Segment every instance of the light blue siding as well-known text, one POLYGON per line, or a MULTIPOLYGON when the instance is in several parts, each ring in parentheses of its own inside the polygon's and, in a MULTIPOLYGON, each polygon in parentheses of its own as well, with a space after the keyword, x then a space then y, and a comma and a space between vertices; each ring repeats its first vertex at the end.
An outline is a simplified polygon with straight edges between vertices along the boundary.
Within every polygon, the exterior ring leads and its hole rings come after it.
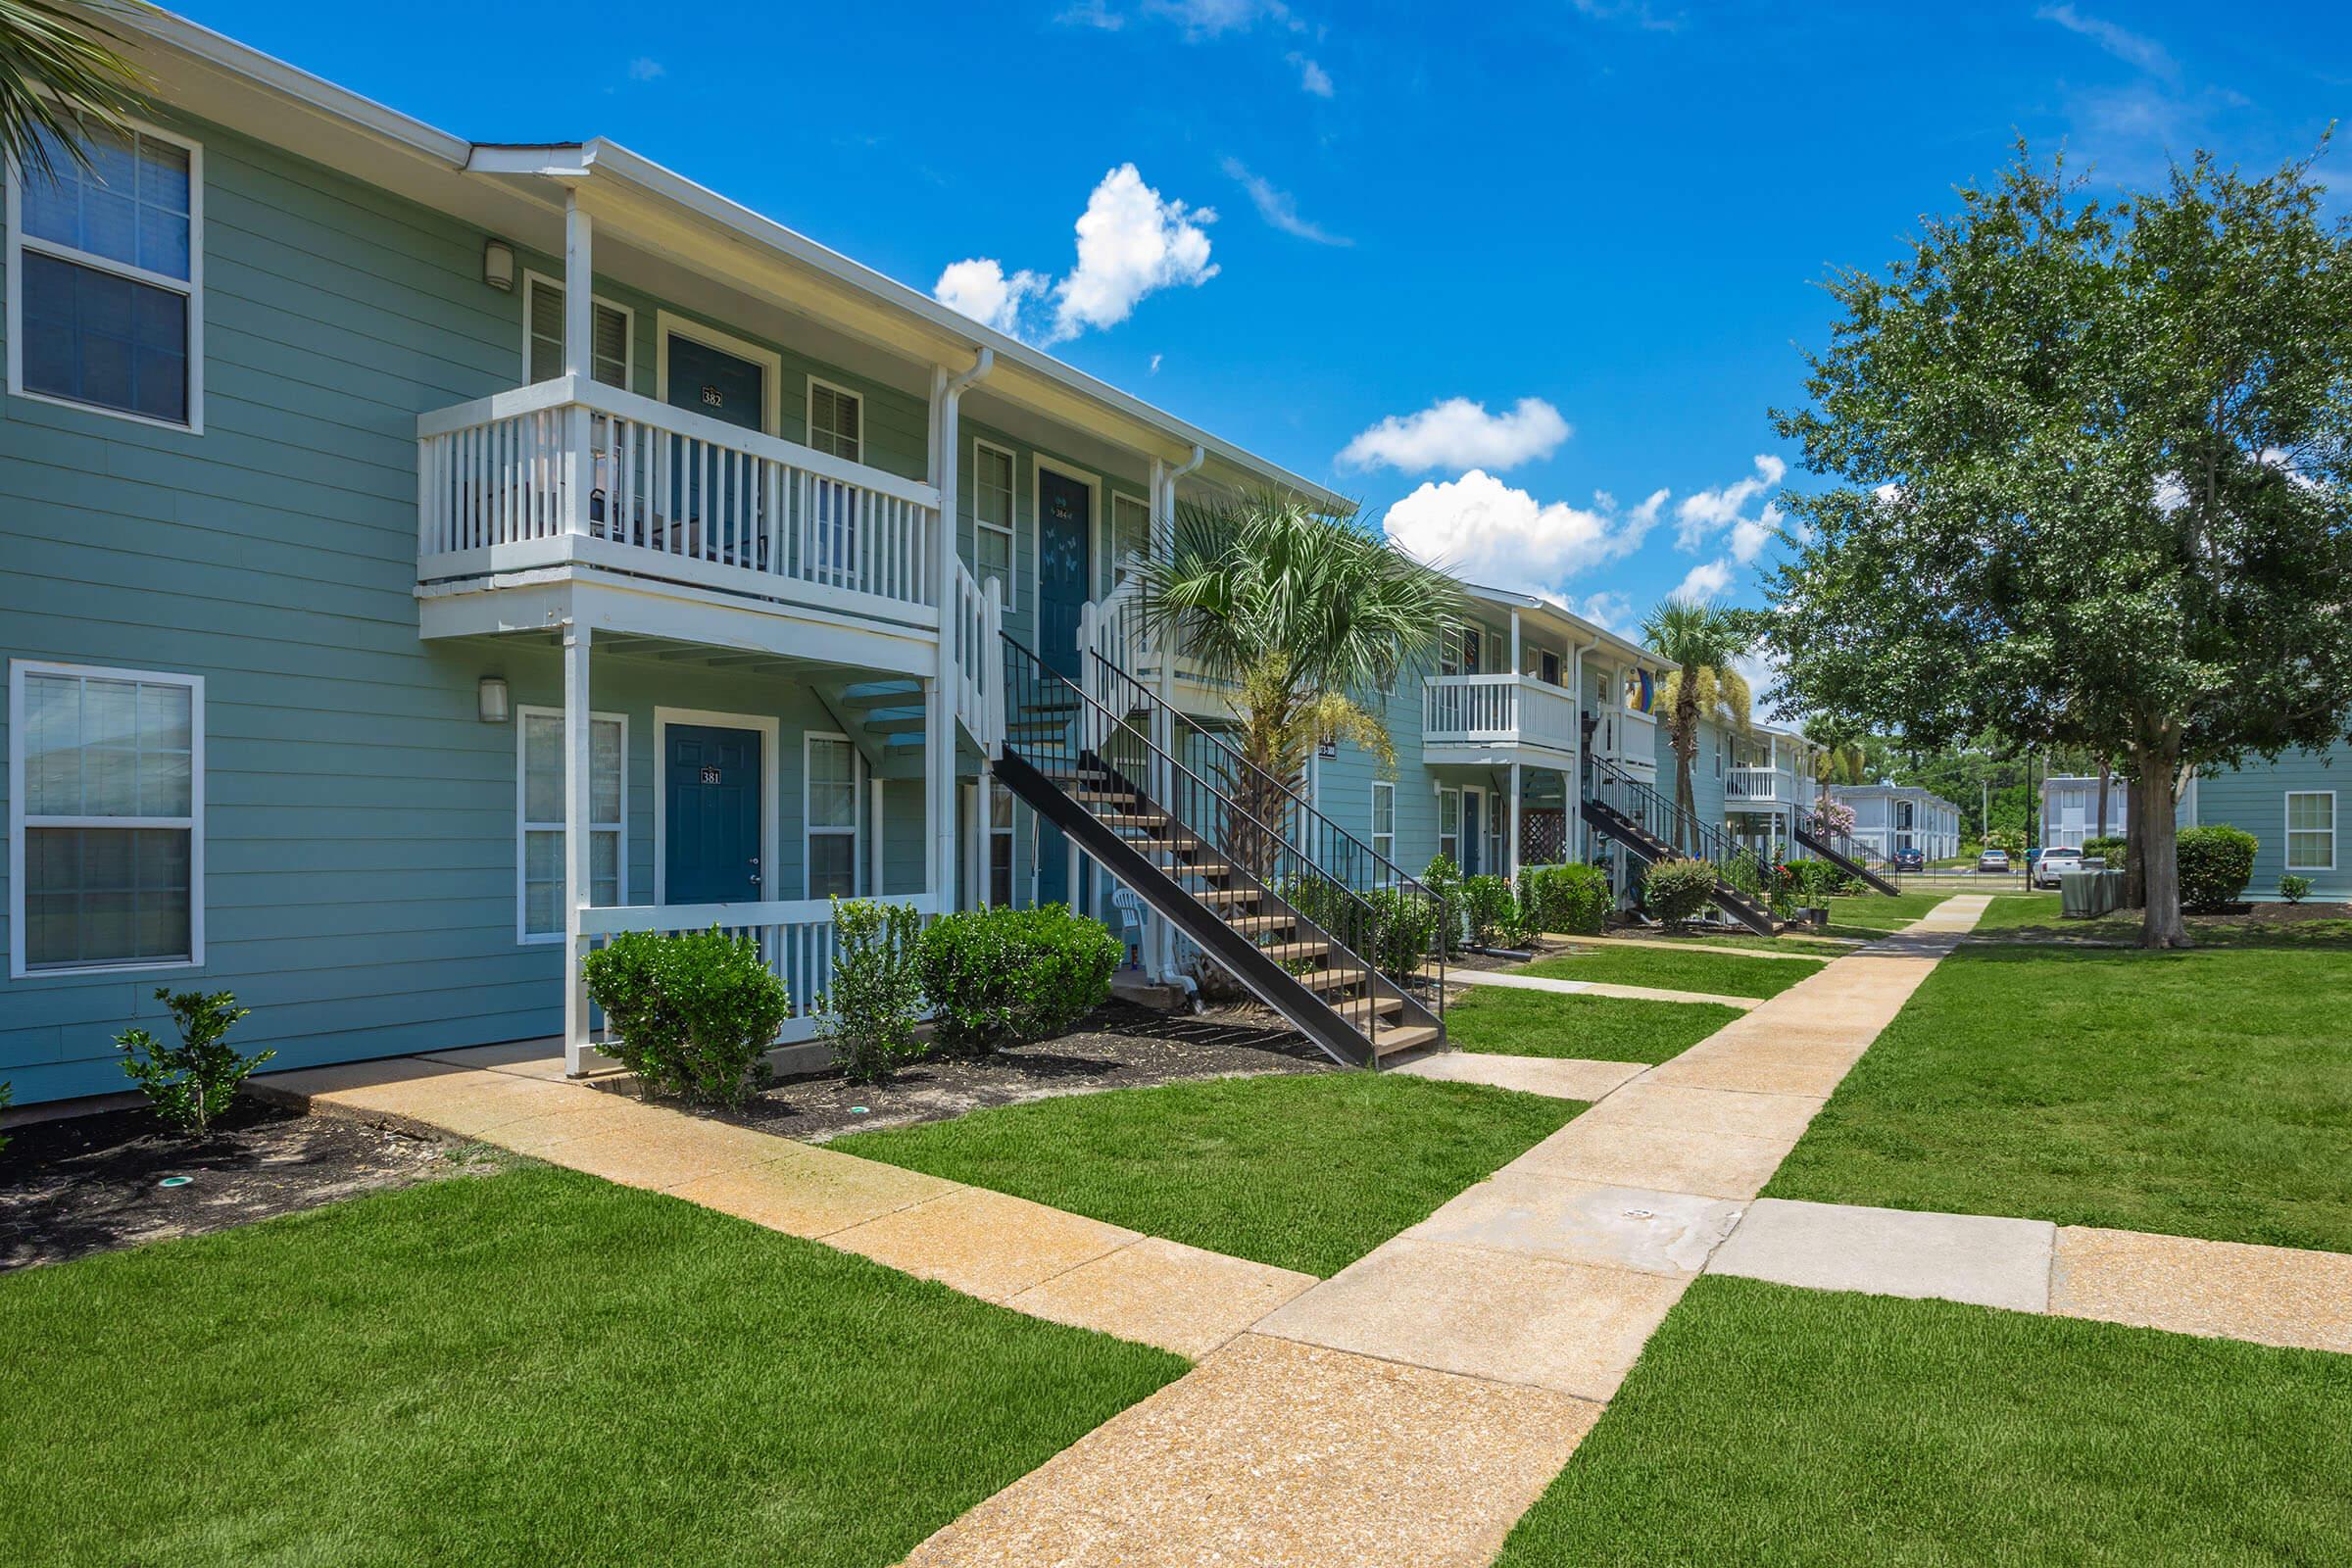
POLYGON ((2274 762, 2258 761, 2239 771, 2201 773, 2196 781, 2195 819, 2199 825, 2229 824, 2253 834, 2258 843, 2254 873, 2245 897, 2258 903, 2278 900, 2279 879, 2285 872, 2285 803, 2288 792, 2334 793, 2336 809, 2332 869, 2297 870, 2313 880, 2313 900, 2328 902, 2352 901, 2352 824, 2345 819, 2352 807, 2352 744, 2340 744, 2322 752, 2286 753, 2274 762))

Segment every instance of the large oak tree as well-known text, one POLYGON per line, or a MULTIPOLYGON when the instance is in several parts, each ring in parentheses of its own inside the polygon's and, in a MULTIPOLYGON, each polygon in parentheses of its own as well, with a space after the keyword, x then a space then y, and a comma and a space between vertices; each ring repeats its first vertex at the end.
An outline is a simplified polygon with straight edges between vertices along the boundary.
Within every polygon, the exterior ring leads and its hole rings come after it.
POLYGON ((2352 235, 2324 217, 2324 191, 2304 162, 2252 180, 2201 154, 2159 190, 2103 204, 2057 162, 2039 167, 2024 150, 1991 189, 1963 189, 1957 214, 1932 220, 1884 274, 1841 270, 1826 283, 1842 312, 1827 350, 1808 357, 1810 406, 1775 417, 1833 487, 1786 498, 1795 550, 1771 580, 1769 629, 1793 705, 1867 725, 1922 748, 1987 733, 2014 745, 2081 747, 2126 760, 2135 819, 2144 825, 2146 945, 2182 946, 2173 822, 2184 771, 2342 738, 2352 710, 2352 235))

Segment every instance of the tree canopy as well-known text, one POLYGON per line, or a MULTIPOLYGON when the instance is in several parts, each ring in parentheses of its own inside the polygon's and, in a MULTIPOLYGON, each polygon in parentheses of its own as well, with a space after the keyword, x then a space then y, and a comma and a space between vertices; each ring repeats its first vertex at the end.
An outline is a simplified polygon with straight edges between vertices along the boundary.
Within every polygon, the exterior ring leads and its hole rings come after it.
POLYGON ((2308 160, 2252 180, 2201 154, 2155 191, 2102 203, 2056 159, 2041 167, 2024 149, 1992 187, 1963 189, 1957 214, 1932 220, 1884 274, 1840 270, 1825 284, 1841 310, 1827 350, 1808 356, 1810 406, 1774 416, 1813 469, 1840 482, 1785 498, 1795 549, 1768 583, 1776 613, 1761 617, 1781 662, 1786 700, 1927 750, 1987 735, 2005 747, 2078 747, 2126 761, 2135 817, 2146 823, 2147 942, 2181 943, 2171 825, 2182 770, 2331 742, 2352 722, 2352 236, 2326 219, 2308 160))

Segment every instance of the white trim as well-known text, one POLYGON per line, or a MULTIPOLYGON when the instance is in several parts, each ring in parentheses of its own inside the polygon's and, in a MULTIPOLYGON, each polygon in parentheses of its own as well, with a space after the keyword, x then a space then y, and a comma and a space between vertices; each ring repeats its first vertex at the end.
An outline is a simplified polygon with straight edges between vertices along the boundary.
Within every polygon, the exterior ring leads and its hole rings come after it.
MULTIPOLYGON (((518 292, 521 299, 521 385, 534 385, 531 367, 533 341, 531 292, 536 286, 563 290, 563 279, 526 268, 523 271, 523 286, 518 292)), ((624 323, 623 382, 621 390, 636 392, 636 313, 634 308, 592 291, 592 306, 612 311, 621 317, 624 323)))
POLYGON ((848 734, 836 731, 807 730, 802 733, 803 747, 802 762, 803 900, 817 898, 811 891, 810 840, 818 836, 850 838, 851 844, 851 897, 860 897, 862 837, 859 785, 863 759, 848 734), (851 762, 852 824, 847 828, 814 825, 810 808, 810 756, 813 742, 837 743, 846 749, 851 762))
POLYGON ((1047 470, 1085 485, 1090 494, 1087 529, 1088 558, 1084 598, 1094 600, 1096 567, 1100 558, 1099 532, 1102 526, 1102 480, 1100 475, 1033 450, 1031 457, 1032 482, 1032 640, 1040 640, 1037 629, 1042 621, 1042 479, 1047 470))
POLYGON ((782 359, 776 351, 663 309, 657 310, 657 403, 669 404, 669 343, 673 334, 686 337, 758 366, 762 373, 762 417, 760 433, 781 439, 780 401, 782 359))
POLYGON ((839 459, 839 454, 814 447, 813 405, 814 391, 821 387, 833 393, 837 400, 846 399, 856 404, 858 412, 857 457, 838 460, 864 464, 863 456, 868 447, 868 424, 866 418, 865 394, 810 372, 807 377, 804 393, 804 445, 839 459))
MULTIPOLYGON (((532 933, 527 926, 527 841, 531 832, 564 832, 564 824, 561 817, 533 822, 527 815, 527 718, 534 716, 554 718, 561 724, 564 714, 562 706, 516 705, 512 715, 515 730, 515 927, 518 946, 560 945, 566 935, 561 925, 544 933, 532 933)), ((628 905, 628 721, 625 713, 591 710, 590 721, 617 723, 620 731, 618 819, 611 823, 589 823, 589 831, 616 833, 616 875, 614 904, 628 905)))
POLYGON ((655 905, 666 905, 666 730, 671 724, 755 730, 762 737, 760 803, 760 888, 769 892, 777 861, 777 835, 780 812, 776 752, 780 742, 781 723, 778 717, 658 706, 654 711, 655 746, 653 756, 655 824, 654 866, 655 905))
POLYGON ((1017 548, 1018 530, 1018 482, 1019 455, 1015 449, 974 435, 973 440, 972 482, 970 490, 975 527, 975 545, 972 568, 976 580, 986 581, 979 561, 979 532, 984 527, 991 531, 1001 531, 1005 535, 1005 563, 1004 605, 1017 609, 1019 579, 1017 548), (1002 531, 995 524, 984 524, 979 517, 977 479, 980 454, 983 450, 1004 456, 1007 466, 1006 506, 1010 514, 1002 531))
POLYGON ((204 149, 202 143, 136 119, 124 121, 135 132, 183 148, 189 155, 189 277, 176 278, 24 234, 22 219, 22 172, 13 159, 6 162, 6 374, 9 395, 175 432, 201 436, 204 432, 204 149), (27 248, 60 260, 182 295, 187 301, 186 389, 188 418, 181 422, 26 389, 23 377, 23 254, 27 248))
POLYGON ((206 678, 177 671, 130 669, 17 658, 10 662, 7 715, 9 730, 8 791, 9 916, 10 977, 18 980, 196 969, 205 964, 205 886, 206 678), (36 824, 28 824, 24 774, 27 747, 24 710, 24 678, 32 673, 184 686, 190 691, 190 807, 187 817, 41 817, 36 824), (28 967, 25 914, 25 854, 27 825, 93 826, 117 829, 161 828, 189 831, 189 955, 184 958, 139 959, 70 966, 28 967))
MULTIPOLYGON (((2284 868, 2289 874, 2313 871, 2331 872, 2337 869, 2338 821, 2336 792, 2332 790, 2288 790, 2283 792, 2281 828, 2283 841, 2281 848, 2284 868), (2296 832, 2291 820, 2291 803, 2298 797, 2310 798, 2325 797, 2328 802, 2328 858, 2326 864, 2296 862, 2293 858, 2293 845, 2296 832)), ((2302 829, 2306 833, 2316 833, 2316 829, 2302 829)))

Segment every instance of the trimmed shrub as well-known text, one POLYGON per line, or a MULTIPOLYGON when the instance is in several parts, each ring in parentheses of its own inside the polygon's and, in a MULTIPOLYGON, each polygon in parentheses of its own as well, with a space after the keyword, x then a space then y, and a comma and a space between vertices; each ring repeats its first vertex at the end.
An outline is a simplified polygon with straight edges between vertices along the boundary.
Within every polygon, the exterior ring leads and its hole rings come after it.
POLYGON ((679 1094, 739 1106, 771 1077, 766 1055, 791 1008, 786 986, 766 965, 752 935, 730 936, 714 926, 708 931, 673 934, 631 932, 619 935, 582 961, 588 994, 605 1012, 611 1038, 605 1047, 656 1094, 679 1094))
POLYGON ((2122 836, 2094 836, 2084 840, 2080 849, 2084 858, 2102 857, 2109 869, 2120 869, 2124 867, 2129 848, 2129 839, 2122 836))
POLYGON ((1603 931, 1614 900, 1606 874, 1599 867, 1584 864, 1565 864, 1522 871, 1519 898, 1523 917, 1532 934, 1598 935, 1603 931))
POLYGON ((2258 843, 2254 836, 2232 826, 2218 824, 2187 829, 2179 834, 2177 851, 2180 901, 2183 909, 2210 910, 2224 908, 2237 903, 2251 879, 2258 843))
POLYGON ((999 907, 957 912, 938 919, 924 932, 918 948, 922 989, 934 1008, 936 1046, 945 1055, 985 1056, 1004 1047, 1055 1036, 1108 999, 1110 978, 1125 955, 1120 941, 1099 922, 1076 914, 1060 904, 1025 909, 999 907))
POLYGON ((1685 926, 1708 907, 1719 877, 1713 862, 1691 859, 1653 862, 1648 868, 1643 881, 1644 904, 1651 915, 1674 929, 1685 926))
MULTIPOLYGON (((13 1102, 13 1084, 9 1082, 0 1082, 0 1110, 6 1110, 13 1102)), ((5 1132, 0 1132, 0 1153, 5 1153, 9 1141, 5 1132)))
POLYGON ((124 1070, 148 1099, 156 1113, 171 1126, 200 1138, 208 1136, 211 1121, 228 1107, 243 1080, 276 1054, 269 1049, 247 1057, 225 1043, 226 1032, 251 1011, 236 1005, 233 993, 173 993, 159 987, 154 994, 172 1012, 181 1040, 177 1047, 161 1043, 145 1028, 131 1027, 113 1038, 125 1054, 124 1070))
POLYGON ((838 943, 822 1027, 832 1045, 835 1063, 848 1082, 886 1083, 899 1067, 922 1053, 915 1031, 921 1014, 922 990, 918 964, 921 916, 906 905, 835 900, 833 906, 838 943))
MULTIPOLYGON (((2314 889, 2314 880, 2308 876, 2286 873, 2279 878, 2278 891, 2282 899, 2290 905, 2296 905, 2308 898, 2314 889)), ((0 1084, 0 1096, 4 1096, 6 1086, 0 1084)), ((0 1097, 0 1106, 5 1104, 5 1099, 0 1097)))
POLYGON ((1420 879, 1424 888, 1443 903, 1446 916, 1444 922, 1445 953, 1450 956, 1460 951, 1466 922, 1466 909, 1461 872, 1449 857, 1440 855, 1431 860, 1420 879))
POLYGON ((1395 888, 1381 888, 1366 895, 1374 915, 1372 951, 1363 955, 1379 969, 1395 978, 1417 973, 1436 946, 1439 906, 1434 900, 1413 896, 1395 888))
POLYGON ((1831 897, 1850 895, 1862 890, 1859 881, 1828 860, 1806 858, 1788 862, 1782 869, 1784 883, 1791 897, 1817 906, 1831 897))
POLYGON ((1470 945, 1487 948, 1517 939, 1521 924, 1517 898, 1509 881, 1501 876, 1482 874, 1466 878, 1461 885, 1461 899, 1470 945))

